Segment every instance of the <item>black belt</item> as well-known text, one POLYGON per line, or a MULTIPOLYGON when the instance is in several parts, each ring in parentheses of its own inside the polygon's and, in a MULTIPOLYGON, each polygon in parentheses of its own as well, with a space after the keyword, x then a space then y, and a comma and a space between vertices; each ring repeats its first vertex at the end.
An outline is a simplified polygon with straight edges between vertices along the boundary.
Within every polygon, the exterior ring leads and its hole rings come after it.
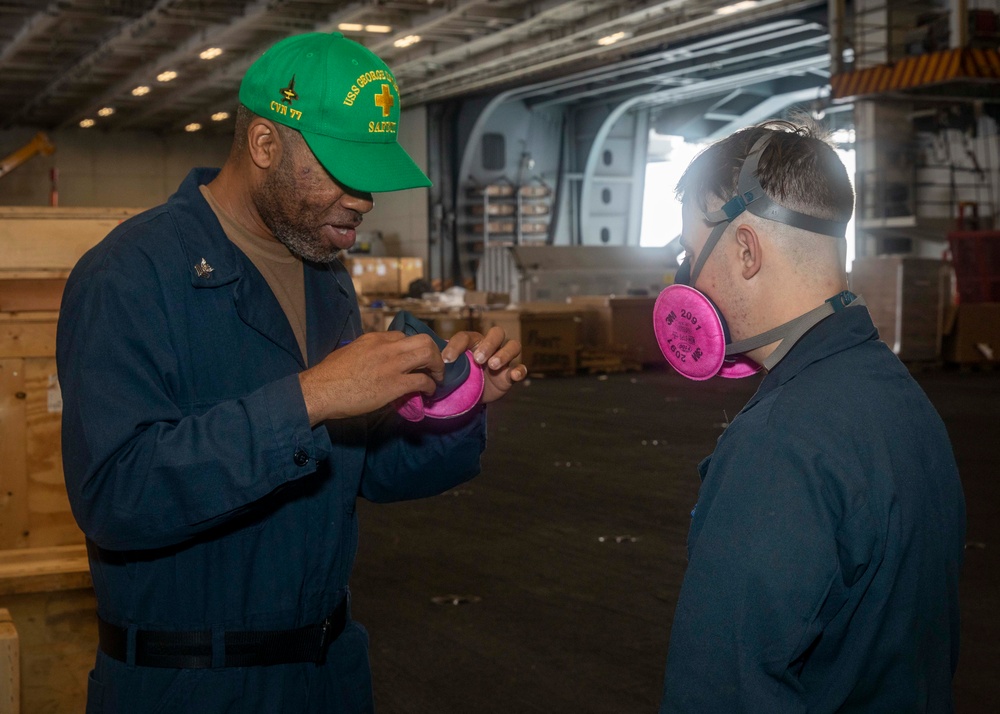
MULTIPOLYGON (((174 632, 138 629, 135 633, 134 664, 138 666, 174 668, 250 667, 305 662, 324 663, 327 648, 345 629, 347 618, 347 597, 322 623, 297 629, 280 631, 227 631, 218 634, 224 647, 224 656, 218 664, 213 655, 213 631, 174 632)), ((98 617, 99 645, 101 650, 117 660, 128 662, 128 629, 110 624, 98 617)))

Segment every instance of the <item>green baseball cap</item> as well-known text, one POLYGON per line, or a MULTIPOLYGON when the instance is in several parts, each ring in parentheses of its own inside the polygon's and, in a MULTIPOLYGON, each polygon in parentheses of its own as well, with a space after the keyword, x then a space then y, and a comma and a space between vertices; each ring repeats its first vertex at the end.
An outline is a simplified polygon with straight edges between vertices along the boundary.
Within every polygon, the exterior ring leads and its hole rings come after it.
POLYGON ((397 83, 387 65, 367 48, 335 32, 300 34, 283 39, 271 47, 249 67, 240 85, 239 102, 256 114, 299 131, 317 159, 337 181, 353 189, 368 192, 383 192, 430 186, 431 182, 397 142, 400 106, 397 83))

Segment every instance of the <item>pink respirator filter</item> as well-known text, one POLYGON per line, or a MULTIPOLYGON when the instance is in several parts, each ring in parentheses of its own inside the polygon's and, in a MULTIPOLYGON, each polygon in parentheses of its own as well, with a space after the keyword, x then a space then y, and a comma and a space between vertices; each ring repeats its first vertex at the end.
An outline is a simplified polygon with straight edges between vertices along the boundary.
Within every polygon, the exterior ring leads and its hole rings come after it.
POLYGON ((660 293, 654 305, 653 316, 655 337, 662 353, 669 364, 682 375, 692 380, 701 381, 717 376, 739 378, 750 376, 759 370, 758 365, 742 355, 726 358, 726 337, 722 321, 714 305, 699 291, 686 285, 675 284, 667 287, 660 293))
POLYGON ((418 422, 425 418, 446 419, 456 417, 466 413, 478 404, 482 396, 485 384, 485 377, 482 367, 475 362, 471 351, 466 351, 465 355, 469 362, 471 372, 462 384, 445 397, 435 400, 432 395, 425 395, 421 393, 411 395, 397 407, 397 411, 405 419, 412 422, 418 422))

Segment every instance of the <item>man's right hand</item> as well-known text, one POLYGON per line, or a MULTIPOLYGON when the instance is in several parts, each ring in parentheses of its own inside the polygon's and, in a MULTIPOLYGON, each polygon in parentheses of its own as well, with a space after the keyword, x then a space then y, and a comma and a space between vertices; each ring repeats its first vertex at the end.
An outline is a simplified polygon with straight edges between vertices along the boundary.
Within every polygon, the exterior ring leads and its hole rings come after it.
POLYGON ((432 394, 444 376, 444 363, 439 349, 428 335, 405 336, 401 331, 367 333, 345 346, 333 351, 323 361, 298 375, 310 422, 314 426, 324 420, 351 417, 373 412, 408 394, 419 392, 432 394))

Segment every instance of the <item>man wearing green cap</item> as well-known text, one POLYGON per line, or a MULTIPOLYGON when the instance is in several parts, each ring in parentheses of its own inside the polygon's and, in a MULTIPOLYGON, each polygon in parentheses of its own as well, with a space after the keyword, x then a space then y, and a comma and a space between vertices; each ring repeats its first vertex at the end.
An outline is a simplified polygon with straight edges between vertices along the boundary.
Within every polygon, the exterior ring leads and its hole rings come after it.
POLYGON ((389 501, 435 495, 476 475, 485 441, 485 404, 502 397, 526 370, 512 364, 521 348, 496 327, 487 334, 459 333, 441 352, 429 336, 389 332, 363 334, 352 281, 335 256, 352 244, 376 193, 430 184, 397 142, 400 95, 391 71, 375 55, 338 34, 308 34, 279 41, 250 67, 242 83, 233 146, 223 169, 194 169, 167 202, 123 223, 78 263, 67 284, 58 327, 57 358, 64 398, 63 451, 66 483, 75 517, 86 535, 98 609, 100 645, 88 690, 87 712, 365 712, 373 710, 367 634, 351 617, 348 582, 357 544, 356 498, 389 501), (469 348, 487 375, 480 405, 454 419, 413 423, 401 419, 391 407, 407 394, 434 392, 446 369, 469 348))

